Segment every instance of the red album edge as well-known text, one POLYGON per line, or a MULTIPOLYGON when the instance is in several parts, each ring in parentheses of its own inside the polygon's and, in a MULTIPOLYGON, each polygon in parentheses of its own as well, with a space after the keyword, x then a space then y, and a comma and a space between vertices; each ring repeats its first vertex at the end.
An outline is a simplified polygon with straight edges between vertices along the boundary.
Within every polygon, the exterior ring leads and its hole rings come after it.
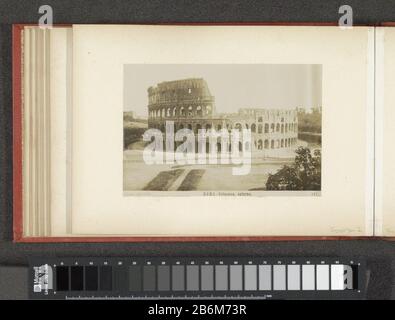
MULTIPOLYGON (((102 236, 48 237, 23 237, 23 203, 22 196, 23 192, 22 173, 22 93, 21 89, 22 81, 21 33, 24 27, 35 24, 13 24, 12 29, 12 64, 13 111, 13 208, 13 241, 21 243, 59 243, 70 242, 74 243, 93 242, 134 242, 138 243, 143 242, 235 242, 240 241, 244 242, 263 241, 296 241, 341 240, 365 240, 374 239, 395 240, 395 238, 385 237, 375 237, 363 236, 359 237, 341 236, 184 236, 180 237, 172 236, 167 237, 165 236, 152 237, 146 236, 136 237, 114 236, 102 236)), ((337 23, 328 22, 324 23, 307 22, 301 23, 298 22, 294 23, 281 22, 269 23, 265 22, 237 23, 226 22, 222 23, 141 23, 145 25, 208 25, 230 26, 234 25, 255 26, 337 26, 337 23)), ((382 26, 395 26, 395 22, 388 22, 380 24, 382 26)), ((55 26, 70 26, 70 24, 58 24, 55 26)))
POLYGON ((13 142, 12 140, 13 148, 13 229, 14 241, 19 243, 23 238, 23 217, 22 196, 23 192, 22 177, 22 95, 21 88, 22 82, 21 75, 22 71, 21 50, 21 32, 24 26, 22 25, 13 25, 12 32, 12 68, 13 108, 13 142))

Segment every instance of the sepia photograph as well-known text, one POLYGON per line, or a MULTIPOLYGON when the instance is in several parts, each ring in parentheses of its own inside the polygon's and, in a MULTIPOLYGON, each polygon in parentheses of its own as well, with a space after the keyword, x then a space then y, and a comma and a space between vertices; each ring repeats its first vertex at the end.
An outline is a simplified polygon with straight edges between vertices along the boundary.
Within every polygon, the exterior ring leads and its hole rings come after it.
POLYGON ((184 65, 126 64, 124 68, 123 156, 123 195, 134 195, 153 191, 160 195, 183 195, 187 190, 189 195, 262 195, 306 193, 317 196, 321 190, 322 104, 322 65, 258 64, 208 64, 184 65))

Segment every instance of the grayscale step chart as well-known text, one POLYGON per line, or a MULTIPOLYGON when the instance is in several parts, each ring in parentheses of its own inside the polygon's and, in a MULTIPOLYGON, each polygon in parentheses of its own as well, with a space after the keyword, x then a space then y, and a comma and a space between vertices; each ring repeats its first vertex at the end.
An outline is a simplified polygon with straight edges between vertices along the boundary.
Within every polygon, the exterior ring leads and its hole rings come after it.
POLYGON ((358 259, 314 258, 225 257, 221 258, 200 257, 196 258, 152 258, 148 257, 128 258, 85 258, 32 259, 29 265, 29 294, 32 299, 112 299, 116 298, 131 299, 151 298, 156 299, 208 299, 212 298, 229 299, 317 299, 359 299, 364 297, 366 272, 365 262, 358 259))

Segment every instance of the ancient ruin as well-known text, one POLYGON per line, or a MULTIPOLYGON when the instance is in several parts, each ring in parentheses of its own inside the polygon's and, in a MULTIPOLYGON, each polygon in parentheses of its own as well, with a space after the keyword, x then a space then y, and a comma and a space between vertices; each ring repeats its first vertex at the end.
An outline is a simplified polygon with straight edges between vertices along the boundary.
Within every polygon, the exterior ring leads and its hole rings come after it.
POLYGON ((174 121, 175 130, 186 128, 190 129, 197 135, 199 128, 208 130, 212 128, 218 131, 225 128, 229 130, 234 129, 241 130, 250 128, 252 140, 252 151, 257 152, 261 151, 265 156, 278 155, 280 150, 294 149, 297 145, 298 127, 297 109, 278 109, 252 108, 240 108, 237 113, 217 113, 215 107, 215 98, 211 93, 205 80, 200 77, 180 80, 162 82, 148 89, 148 127, 165 131, 166 121, 174 121))

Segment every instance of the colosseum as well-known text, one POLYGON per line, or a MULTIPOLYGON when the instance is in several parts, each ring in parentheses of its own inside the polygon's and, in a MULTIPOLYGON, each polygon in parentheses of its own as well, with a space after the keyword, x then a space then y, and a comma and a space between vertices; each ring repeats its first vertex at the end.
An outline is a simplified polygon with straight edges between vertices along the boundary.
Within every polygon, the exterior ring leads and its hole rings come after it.
POLYGON ((279 155, 281 150, 288 151, 292 150, 297 146, 298 127, 297 108, 291 109, 242 108, 236 113, 216 113, 215 104, 215 98, 211 93, 205 80, 201 78, 192 78, 179 80, 162 82, 148 89, 148 128, 156 128, 165 133, 165 121, 174 121, 175 131, 184 128, 192 129, 196 134, 201 128, 220 130, 224 128, 229 129, 251 129, 252 151, 261 151, 267 156, 279 155))

